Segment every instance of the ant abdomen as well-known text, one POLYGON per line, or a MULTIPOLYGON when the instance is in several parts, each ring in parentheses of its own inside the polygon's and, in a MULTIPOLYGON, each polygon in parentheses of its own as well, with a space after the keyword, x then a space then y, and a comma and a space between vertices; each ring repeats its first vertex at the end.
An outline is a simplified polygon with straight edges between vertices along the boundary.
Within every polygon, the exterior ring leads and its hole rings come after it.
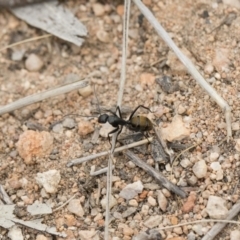
POLYGON ((134 116, 129 120, 128 125, 127 127, 131 130, 137 132, 141 132, 148 131, 152 130, 153 126, 152 122, 146 117, 144 116, 134 116))

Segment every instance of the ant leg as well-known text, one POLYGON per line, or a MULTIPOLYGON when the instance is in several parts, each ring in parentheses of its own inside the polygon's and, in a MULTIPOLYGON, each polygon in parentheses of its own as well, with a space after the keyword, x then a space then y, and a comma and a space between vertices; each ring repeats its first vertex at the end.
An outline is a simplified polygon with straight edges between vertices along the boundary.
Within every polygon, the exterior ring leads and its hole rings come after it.
POLYGON ((148 140, 148 144, 150 144, 150 142, 148 138, 148 136, 149 138, 148 133, 145 133, 143 132, 144 137, 148 140))
POLYGON ((122 118, 122 114, 119 106, 117 106, 116 111, 117 112, 118 110, 120 118, 122 118))
POLYGON ((119 130, 119 126, 115 128, 115 129, 108 133, 108 139, 111 146, 112 146, 110 139, 110 134, 112 134, 118 131, 119 130))
POLYGON ((122 125, 119 129, 119 125, 117 128, 112 131, 108 133, 108 139, 111 146, 112 148, 112 145, 110 139, 110 134, 112 134, 118 131, 116 139, 116 141, 118 137, 122 130, 123 126, 122 125))
POLYGON ((137 110, 141 107, 146 109, 151 112, 152 112, 149 108, 142 105, 139 105, 139 106, 135 108, 135 109, 131 114, 128 120, 132 120, 131 119, 137 110))

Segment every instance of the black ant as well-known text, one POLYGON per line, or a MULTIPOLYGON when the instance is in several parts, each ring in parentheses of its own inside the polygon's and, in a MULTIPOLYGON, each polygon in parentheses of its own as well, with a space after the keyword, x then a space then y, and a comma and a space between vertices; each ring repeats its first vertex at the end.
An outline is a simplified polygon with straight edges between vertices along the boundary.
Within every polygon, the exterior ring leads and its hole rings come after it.
POLYGON ((146 109, 151 112, 151 110, 143 105, 139 105, 131 114, 128 120, 124 120, 122 117, 121 111, 118 105, 115 112, 119 111, 118 112, 120 117, 117 116, 117 114, 110 111, 113 115, 103 114, 101 114, 98 118, 98 122, 101 123, 105 123, 107 122, 115 128, 115 129, 108 133, 108 139, 110 143, 110 135, 118 131, 117 136, 121 133, 123 126, 125 126, 129 129, 136 132, 143 132, 152 130, 153 126, 152 122, 146 117, 144 116, 134 116, 135 112, 141 107, 146 109))

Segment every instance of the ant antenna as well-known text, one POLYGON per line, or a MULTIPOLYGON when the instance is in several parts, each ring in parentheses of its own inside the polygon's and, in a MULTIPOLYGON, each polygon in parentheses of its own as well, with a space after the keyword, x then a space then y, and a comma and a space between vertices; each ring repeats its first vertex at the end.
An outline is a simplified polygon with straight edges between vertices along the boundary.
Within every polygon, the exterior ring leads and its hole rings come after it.
POLYGON ((95 83, 93 86, 94 90, 94 94, 96 98, 97 102, 97 109, 100 115, 101 115, 101 111, 99 102, 96 92, 95 87, 95 83))

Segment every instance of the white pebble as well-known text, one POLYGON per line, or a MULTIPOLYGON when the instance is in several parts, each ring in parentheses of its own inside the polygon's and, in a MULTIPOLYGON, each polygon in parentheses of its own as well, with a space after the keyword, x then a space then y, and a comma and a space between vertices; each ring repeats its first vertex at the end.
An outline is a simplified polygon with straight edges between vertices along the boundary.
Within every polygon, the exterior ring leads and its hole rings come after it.
POLYGON ((210 166, 214 171, 217 171, 221 169, 221 166, 219 162, 212 162, 210 166))
POLYGON ((35 71, 39 71, 43 66, 43 61, 35 54, 30 54, 26 60, 25 62, 25 66, 27 70, 32 72, 35 71))
POLYGON ((37 173, 37 177, 35 177, 36 180, 39 185, 42 185, 47 193, 56 193, 57 191, 58 185, 60 181, 61 177, 60 175, 60 171, 54 169, 46 172, 41 173, 37 173))
POLYGON ((185 158, 183 160, 182 159, 180 163, 183 168, 186 168, 190 166, 191 165, 191 161, 189 159, 185 158))
POLYGON ((99 3, 95 3, 94 5, 93 3, 93 11, 96 17, 97 16, 103 16, 105 12, 105 10, 103 5, 99 3))
POLYGON ((228 214, 228 210, 226 206, 227 205, 226 200, 223 199, 219 197, 215 196, 210 196, 208 200, 208 201, 206 209, 207 212, 210 217, 216 219, 225 219, 226 215, 228 214))
POLYGON ((200 178, 198 179, 206 177, 207 171, 207 166, 204 160, 199 160, 201 161, 196 162, 193 167, 193 171, 197 178, 200 178))
POLYGON ((216 161, 219 157, 219 153, 215 152, 212 152, 209 157, 210 161, 212 162, 216 161))
POLYGON ((148 199, 148 203, 152 206, 156 206, 157 203, 155 199, 151 196, 149 196, 148 199))
POLYGON ((124 188, 122 189, 119 195, 121 197, 125 199, 129 200, 133 198, 138 194, 142 192, 143 188, 142 182, 140 181, 138 181, 131 184, 129 184, 124 188))

